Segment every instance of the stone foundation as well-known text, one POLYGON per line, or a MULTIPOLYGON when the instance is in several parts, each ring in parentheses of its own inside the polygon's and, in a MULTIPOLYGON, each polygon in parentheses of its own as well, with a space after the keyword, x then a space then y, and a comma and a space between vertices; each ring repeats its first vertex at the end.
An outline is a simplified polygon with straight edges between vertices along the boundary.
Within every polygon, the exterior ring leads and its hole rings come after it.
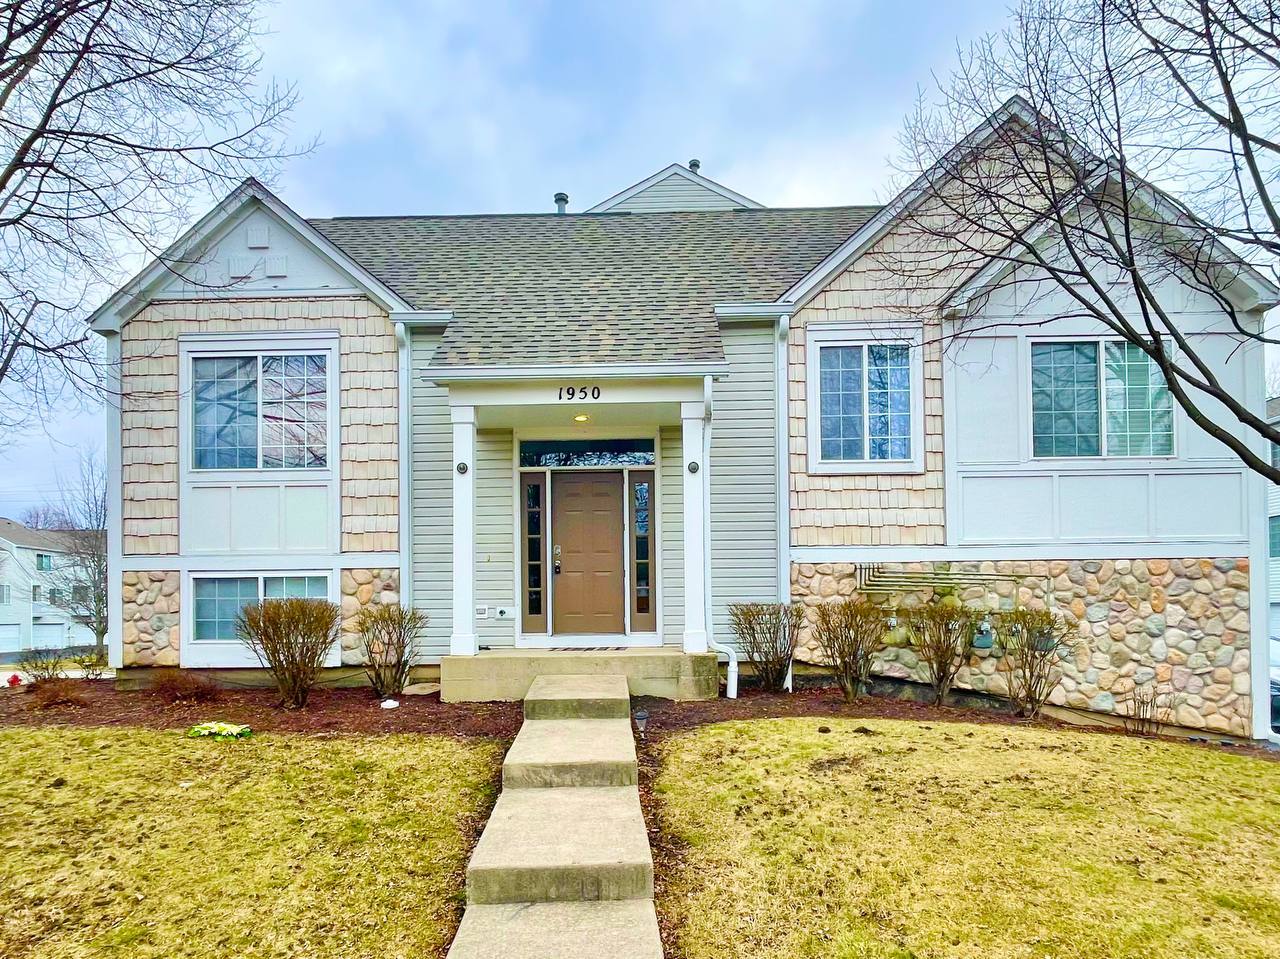
POLYGON ((343 665, 361 665, 364 661, 361 648, 361 640, 355 626, 355 620, 361 610, 367 606, 399 604, 399 569, 360 569, 344 569, 341 574, 341 640, 343 665))
POLYGON ((179 666, 180 574, 176 571, 127 571, 122 574, 122 618, 123 666, 179 666))
MULTIPOLYGON (((1187 559, 1031 561, 883 564, 886 570, 927 572, 934 567, 1001 575, 1008 578, 961 588, 956 592, 967 604, 993 610, 1022 606, 1055 608, 1075 627, 1078 640, 1074 653, 1063 662, 1063 680, 1051 699, 1051 703, 1123 716, 1133 713, 1135 690, 1157 694, 1161 720, 1183 726, 1248 737, 1251 733, 1250 610, 1248 560, 1243 558, 1187 559)), ((816 605, 855 593, 855 566, 847 564, 792 564, 792 599, 809 607, 797 657, 812 664, 821 662, 812 633, 816 605)), ((1008 664, 997 650, 978 650, 958 675, 957 686, 997 694, 1006 693, 1008 664)), ((895 646, 882 653, 878 673, 923 682, 925 673, 912 649, 895 646)), ((872 598, 908 607, 929 600, 934 591, 927 587, 911 593, 876 593, 872 598)))

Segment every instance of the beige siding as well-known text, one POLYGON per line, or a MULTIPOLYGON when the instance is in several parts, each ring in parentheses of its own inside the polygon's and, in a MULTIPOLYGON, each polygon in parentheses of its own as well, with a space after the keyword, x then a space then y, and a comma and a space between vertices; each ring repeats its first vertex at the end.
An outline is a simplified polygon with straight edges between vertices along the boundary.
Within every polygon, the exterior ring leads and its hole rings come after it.
POLYGON ((722 327, 722 339, 730 371, 729 376, 715 382, 711 464, 711 573, 713 630, 718 642, 732 641, 727 607, 734 602, 770 602, 778 600, 776 392, 775 377, 776 340, 773 324, 722 327))
POLYGON ((123 543, 126 556, 178 553, 179 466, 178 457, 178 336, 197 332, 243 333, 292 330, 338 330, 340 335, 340 488, 343 551, 395 551, 398 547, 397 352, 393 329, 386 314, 364 297, 154 302, 124 326, 121 334, 123 395, 121 425, 123 497, 123 543))
POLYGON ((658 482, 660 534, 660 573, 662 588, 661 630, 663 642, 667 644, 682 644, 684 621, 683 614, 684 590, 682 490, 683 476, 682 434, 680 427, 663 427, 660 432, 660 474, 658 482))
MULTIPOLYGON (((504 606, 514 608, 514 556, 515 552, 513 470, 513 433, 509 430, 478 430, 476 439, 475 605, 491 607, 504 606)), ((510 646, 514 644, 516 616, 506 622, 493 618, 476 620, 476 632, 480 646, 510 646)))
POLYGON ((446 388, 424 382, 424 375, 440 337, 439 333, 419 331, 412 334, 412 443, 412 584, 405 592, 416 607, 429 615, 423 652, 429 657, 448 653, 452 624, 452 435, 446 388))
POLYGON ((906 237, 891 231, 792 317, 788 350, 788 389, 791 536, 794 545, 939 545, 945 543, 941 349, 936 324, 926 328, 924 365, 924 473, 916 474, 824 475, 807 472, 806 329, 813 324, 864 320, 909 319, 922 315, 921 305, 933 294, 902 279, 911 269, 910 259, 927 256, 928 246, 920 236, 906 237))
POLYGON ((624 212, 645 213, 683 211, 725 210, 739 208, 741 204, 682 176, 674 173, 612 207, 609 212, 624 212))

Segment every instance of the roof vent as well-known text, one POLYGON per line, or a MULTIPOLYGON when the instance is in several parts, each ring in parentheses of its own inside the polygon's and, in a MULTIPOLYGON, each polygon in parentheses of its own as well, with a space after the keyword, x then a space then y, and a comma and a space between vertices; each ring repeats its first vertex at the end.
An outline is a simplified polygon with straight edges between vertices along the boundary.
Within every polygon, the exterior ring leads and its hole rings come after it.
POLYGON ((688 169, 696 175, 699 173, 701 162, 697 159, 691 159, 688 163, 688 169))
POLYGON ((554 196, 554 201, 556 205, 556 212, 559 214, 565 214, 569 198, 567 193, 563 192, 557 192, 554 196))

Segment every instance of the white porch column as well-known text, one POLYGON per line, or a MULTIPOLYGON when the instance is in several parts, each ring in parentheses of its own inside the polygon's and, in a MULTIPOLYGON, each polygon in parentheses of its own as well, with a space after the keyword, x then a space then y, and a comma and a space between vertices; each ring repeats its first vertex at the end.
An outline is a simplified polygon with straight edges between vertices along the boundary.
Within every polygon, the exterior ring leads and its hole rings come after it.
POLYGON ((706 492, 705 433, 707 408, 705 402, 682 402, 681 407, 682 426, 683 526, 684 617, 683 648, 686 653, 705 653, 708 648, 706 624, 706 492))
POLYGON ((452 595, 453 623, 450 645, 450 655, 475 655, 477 651, 474 614, 475 526, 475 449, 476 441, 475 410, 474 406, 452 406, 451 411, 453 455, 453 546, 452 561, 453 591, 452 595))

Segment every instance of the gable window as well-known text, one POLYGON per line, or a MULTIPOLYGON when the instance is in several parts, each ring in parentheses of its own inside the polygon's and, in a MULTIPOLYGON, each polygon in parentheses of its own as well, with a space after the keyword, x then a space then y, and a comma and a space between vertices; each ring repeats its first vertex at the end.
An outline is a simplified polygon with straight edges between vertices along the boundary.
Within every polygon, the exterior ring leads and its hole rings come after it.
POLYGON ((882 340, 812 327, 809 346, 810 396, 810 433, 811 471, 821 472, 899 472, 920 469, 922 460, 920 347, 904 340, 897 330, 882 340))
POLYGON ((1174 453, 1173 401, 1161 371, 1141 349, 1123 341, 1036 342, 1031 346, 1032 450, 1034 457, 1170 456, 1174 453))
POLYGON ((220 642, 237 641, 236 625, 237 617, 245 606, 260 603, 263 599, 292 598, 329 599, 328 577, 324 575, 263 575, 242 577, 194 577, 192 581, 194 601, 193 640, 199 642, 220 642))
POLYGON ((192 360, 193 468, 200 469, 315 469, 329 466, 329 368, 327 353, 265 353, 233 356, 197 357, 192 360))
POLYGON ((11 587, 6 584, 0 584, 0 605, 10 605, 12 601, 11 596, 11 587))
POLYGON ((36 569, 39 571, 52 571, 52 558, 51 554, 41 553, 36 553, 36 569))

